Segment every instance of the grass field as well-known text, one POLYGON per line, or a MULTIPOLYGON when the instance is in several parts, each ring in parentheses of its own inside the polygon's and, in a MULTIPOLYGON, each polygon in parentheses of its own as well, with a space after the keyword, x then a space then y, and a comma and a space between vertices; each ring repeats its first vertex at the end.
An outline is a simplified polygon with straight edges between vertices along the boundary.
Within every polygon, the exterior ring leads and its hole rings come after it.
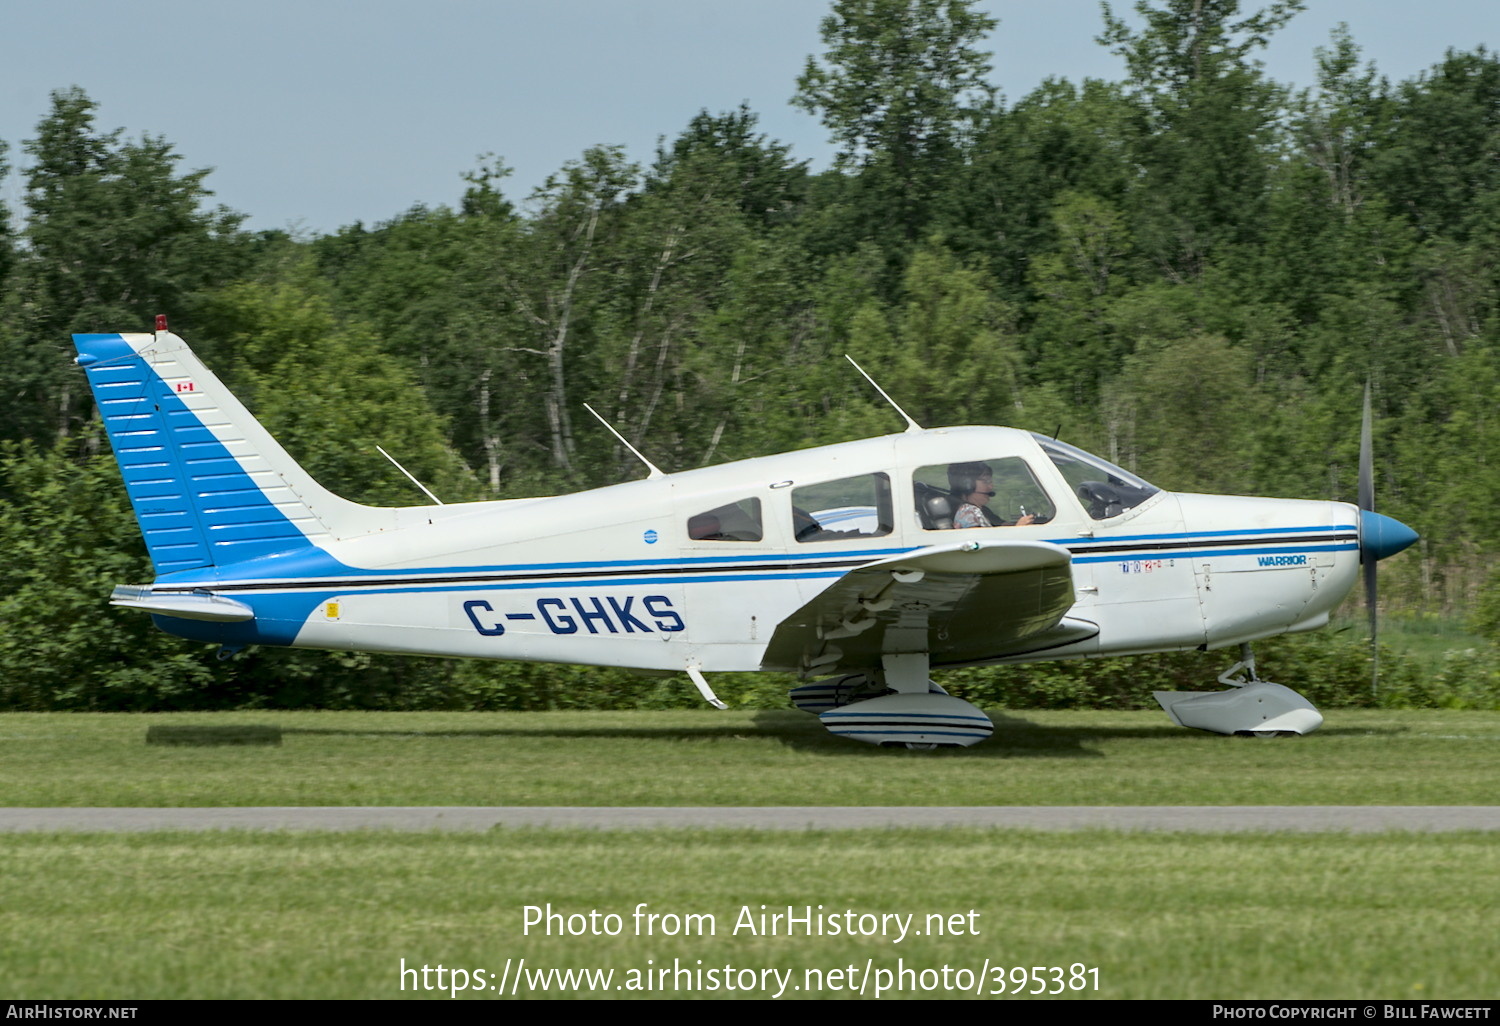
MULTIPOLYGON (((457 968, 486 988, 531 973, 560 969, 614 970, 603 991, 524 977, 516 996, 724 996, 849 997, 829 985, 905 987, 882 997, 964 996, 941 989, 945 964, 949 983, 993 992, 1013 967, 1057 967, 1087 987, 1067 998, 1492 998, 1500 989, 1493 939, 1500 882, 1500 841, 1492 835, 1171 835, 892 830, 808 833, 499 831, 481 835, 391 834, 12 835, 0 841, 4 986, 7 996, 174 998, 450 998, 449 990, 420 990, 420 975, 401 976, 400 967, 457 968), (911 928, 924 931, 929 913, 959 917, 960 936, 900 936, 894 920, 886 936, 770 936, 734 930, 745 906, 755 917, 765 910, 912 914, 911 928), (551 902, 558 914, 617 913, 619 936, 545 936, 540 926, 525 932, 525 906, 551 902), (631 914, 640 902, 662 916, 706 915, 694 936, 638 934, 631 914), (740 991, 706 990, 713 977, 669 976, 667 988, 640 974, 677 961, 688 970, 733 968, 740 991)), ((458 992, 457 1000, 494 999, 487 990, 458 992)))
POLYGON ((986 805, 1493 804, 1500 779, 1500 712, 1333 710, 1323 730, 1304 738, 1229 738, 1176 728, 1159 712, 994 712, 997 735, 976 748, 925 753, 878 749, 830 737, 810 715, 703 711, 661 712, 437 713, 5 714, 0 719, 0 804, 19 806, 457 805, 986 805), (280 746, 226 744, 256 725, 280 731, 280 746), (152 727, 185 744, 146 744, 152 727))
MULTIPOLYGON (((1493 930, 1500 903, 1500 835, 1156 834, 951 829, 805 832, 498 830, 481 834, 0 834, 0 980, 8 998, 449 998, 455 976, 435 977, 438 964, 485 988, 524 977, 515 996, 837 996, 895 986, 883 998, 962 996, 948 986, 1011 1000, 1016 968, 1045 967, 1044 987, 1084 985, 1066 998, 1492 998, 1500 989, 1493 930), (853 912, 960 918, 964 932, 945 936, 765 936, 733 931, 741 910, 853 912), (524 907, 551 904, 561 913, 619 914, 620 935, 546 936, 523 928, 524 907), (659 914, 714 916, 713 936, 639 936, 630 913, 642 902, 659 914), (534 976, 552 970, 613 970, 602 985, 534 976)), ((475 714, 440 713, 16 714, 0 716, 0 801, 7 805, 782 804, 1492 804, 1500 768, 1500 713, 1332 711, 1326 728, 1304 739, 1234 739, 1179 730, 1158 713, 996 712, 997 738, 967 752, 880 750, 833 739, 802 714, 686 712, 475 714), (231 744, 277 736, 280 745, 231 744)), ((461 990, 456 1001, 499 996, 461 990)))

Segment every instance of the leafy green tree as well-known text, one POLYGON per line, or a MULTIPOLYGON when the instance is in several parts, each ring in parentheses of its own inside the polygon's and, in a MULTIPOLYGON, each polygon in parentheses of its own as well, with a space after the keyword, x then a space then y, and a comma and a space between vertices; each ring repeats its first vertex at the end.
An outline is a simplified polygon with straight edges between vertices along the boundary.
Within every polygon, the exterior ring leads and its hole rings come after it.
POLYGON ((1318 88, 1316 92, 1304 91, 1297 100, 1292 131, 1298 151, 1319 172, 1327 188, 1331 205, 1350 213, 1370 195, 1369 158, 1374 149, 1385 103, 1385 80, 1378 78, 1373 63, 1360 65, 1360 51, 1345 25, 1341 24, 1334 31, 1330 47, 1316 49, 1318 88))
MULTIPOLYGON (((657 160, 646 172, 642 190, 627 201, 598 284, 602 301, 596 318, 592 360, 599 372, 594 401, 629 441, 667 469, 691 468, 719 450, 732 420, 724 406, 725 393, 751 394, 768 385, 761 372, 749 373, 751 365, 776 362, 775 353, 750 352, 763 342, 747 336, 759 327, 785 339, 782 326, 796 289, 788 286, 797 276, 785 260, 766 260, 771 247, 787 244, 784 235, 801 201, 806 176, 803 164, 791 160, 787 147, 755 133, 755 117, 743 108, 717 116, 700 113, 670 147, 659 146, 657 160)), ((609 441, 610 459, 602 479, 610 481, 640 474, 640 464, 621 447, 609 441)), ((608 441, 595 430, 593 440, 608 441)))
POLYGON ((684 438, 682 468, 779 452, 837 439, 829 437, 819 415, 830 361, 840 359, 818 343, 806 268, 800 252, 780 238, 755 238, 742 242, 724 276, 724 290, 714 310, 699 323, 696 342, 686 355, 685 371, 695 383, 694 402, 703 419, 697 437, 684 438))
POLYGON ((1424 238, 1442 235, 1463 239, 1477 228, 1493 226, 1494 209, 1482 201, 1500 190, 1500 169, 1494 156, 1500 146, 1500 55, 1481 47, 1471 52, 1449 51, 1442 62, 1414 80, 1400 83, 1382 109, 1381 144, 1372 158, 1372 178, 1397 211, 1409 218, 1424 238))
POLYGON ((764 228, 787 224, 797 215, 805 199, 807 187, 807 162, 792 160, 789 146, 757 132, 758 117, 745 104, 736 110, 713 115, 704 109, 692 118, 687 127, 669 146, 659 144, 655 164, 646 172, 645 191, 648 195, 688 180, 682 173, 686 170, 692 179, 708 186, 713 197, 733 203, 753 227, 764 228))
POLYGON ((638 183, 640 167, 627 161, 620 147, 593 147, 547 180, 531 199, 536 212, 498 251, 489 271, 516 313, 512 323, 520 332, 499 349, 516 356, 510 377, 542 383, 541 404, 546 416, 540 430, 518 439, 521 445, 545 445, 554 475, 575 486, 588 478, 578 463, 579 447, 574 428, 578 386, 587 387, 593 368, 578 354, 589 347, 602 297, 596 283, 609 259, 611 245, 620 228, 625 200, 638 183))
POLYGON ((1427 527, 1431 543, 1446 551, 1438 554, 1473 567, 1483 562, 1480 557, 1500 546, 1500 511, 1494 498, 1500 485, 1500 467, 1495 446, 1500 444, 1500 418, 1494 399, 1500 387, 1500 362, 1493 348, 1477 347, 1445 362, 1441 374, 1420 386, 1403 409, 1381 464, 1381 508, 1397 514, 1408 509, 1418 525, 1427 527))
POLYGON ((870 235, 898 252, 914 244, 925 230, 937 184, 958 165, 976 120, 991 102, 993 90, 987 82, 989 56, 977 46, 998 22, 975 9, 975 0, 834 0, 832 12, 821 24, 821 38, 827 49, 822 61, 809 57, 792 104, 818 115, 840 147, 843 166, 858 169, 858 215, 870 235))
POLYGON ((935 238, 914 253, 903 279, 904 304, 888 312, 872 299, 864 303, 851 325, 850 346, 855 357, 917 422, 928 427, 958 424, 1013 423, 1016 415, 1016 349, 1008 331, 1010 310, 994 298, 992 284, 982 270, 965 267, 935 238))
MULTIPOLYGON (((435 357, 431 346, 448 330, 457 305, 453 279, 460 274, 470 246, 481 244, 483 218, 461 216, 446 208, 417 207, 370 229, 359 223, 340 229, 337 233, 313 240, 308 248, 315 274, 330 288, 332 300, 342 319, 362 320, 378 333, 382 348, 417 365, 427 366, 435 357)), ((307 268, 292 265, 271 280, 296 285, 310 285, 307 268)), ((495 214, 500 223, 511 222, 505 214, 495 214)))
POLYGON ((369 325, 380 350, 401 362, 420 382, 430 406, 448 426, 450 443, 471 466, 483 468, 492 495, 500 495, 503 460, 494 409, 503 390, 494 379, 495 348, 515 332, 497 328, 506 310, 506 300, 482 268, 515 232, 518 218, 487 178, 483 187, 471 184, 460 215, 446 208, 415 208, 395 219, 369 229, 357 224, 311 242, 316 281, 292 266, 268 281, 328 292, 335 319, 346 325, 369 325))
POLYGON ((106 603, 114 585, 150 581, 150 563, 111 456, 81 457, 10 443, 0 454, 0 548, 7 554, 0 567, 0 706, 12 709, 155 709, 196 706, 199 690, 213 681, 212 665, 201 646, 188 645, 155 630, 147 616, 110 608, 106 603))
POLYGON ((384 352, 370 329, 336 323, 325 300, 293 287, 245 283, 220 290, 207 297, 197 308, 205 352, 218 354, 231 385, 249 408, 314 478, 347 499, 377 505, 420 505, 429 501, 375 449, 382 446, 444 501, 464 500, 477 494, 474 480, 447 444, 443 421, 432 411, 419 384, 401 361, 384 352))
POLYGON ((1098 40, 1125 59, 1132 83, 1156 104, 1162 104, 1191 89, 1193 85, 1235 68, 1249 68, 1253 53, 1267 44, 1270 36, 1306 7, 1304 0, 1276 0, 1268 7, 1237 21, 1241 0, 1135 0, 1134 9, 1146 26, 1137 32, 1125 20, 1116 16, 1108 2, 1101 3, 1106 27, 1098 40))
MULTIPOLYGON (((14 255, 15 242, 13 234, 14 230, 11 220, 11 213, 4 201, 0 199, 0 296, 3 296, 14 255)), ((0 182, 7 180, 11 169, 7 159, 8 143, 4 140, 0 140, 0 182)))
POLYGON ((180 315, 195 292, 233 276, 242 263, 238 226, 242 217, 223 208, 204 210, 206 169, 181 175, 175 167, 180 158, 164 139, 146 136, 137 141, 121 141, 121 130, 102 134, 93 127, 96 104, 77 88, 54 92, 50 112, 24 147, 32 162, 23 170, 27 216, 22 257, 15 269, 8 318, 13 327, 0 343, 0 359, 10 395, 17 396, 0 425, 0 437, 64 438, 75 433, 91 407, 81 378, 71 365, 68 333, 150 329, 153 314, 180 315))
POLYGON ((487 162, 462 177, 469 183, 462 197, 460 212, 465 219, 487 219, 508 220, 517 215, 514 206, 503 194, 498 185, 513 172, 496 154, 484 154, 479 159, 487 162))
POLYGON ((1304 6, 1299 0, 1279 0, 1265 9, 1238 21, 1239 0, 1140 0, 1134 7, 1146 26, 1136 31, 1104 4, 1105 30, 1098 39, 1126 61, 1130 91, 1139 111, 1139 129, 1131 150, 1143 173, 1136 177, 1131 193, 1136 216, 1134 234, 1138 246, 1172 276, 1183 279, 1200 276, 1217 249, 1227 244, 1253 244, 1262 221, 1277 121, 1284 105, 1284 90, 1268 81, 1251 55, 1304 6))
MULTIPOLYGON (((611 288, 619 314, 600 343, 611 380, 612 417, 637 446, 670 470, 808 444, 793 426, 807 389, 802 374, 809 328, 807 279, 814 275, 798 233, 809 184, 805 163, 791 159, 789 148, 756 132, 756 117, 743 106, 738 111, 697 115, 670 147, 661 146, 640 195, 630 202, 611 288)), ((638 468, 622 451, 616 454, 617 475, 638 468)))
POLYGON ((1493 642, 1500 642, 1500 572, 1492 571, 1482 586, 1468 618, 1468 627, 1493 642))
POLYGON ((1248 490, 1247 411, 1255 408, 1248 354, 1218 338, 1199 336, 1142 343, 1105 398, 1105 406, 1114 437, 1111 456, 1166 488, 1185 491, 1242 493, 1248 490))
POLYGON ((1374 373, 1421 374, 1392 331, 1402 319, 1398 311, 1415 300, 1414 234, 1391 210, 1370 179, 1370 162, 1385 89, 1372 66, 1359 66, 1359 50, 1342 26, 1334 35, 1332 48, 1318 48, 1318 90, 1302 92, 1294 104, 1283 158, 1272 167, 1258 245, 1239 248, 1220 261, 1220 272, 1205 283, 1219 295, 1214 307, 1222 313, 1211 328, 1253 347, 1261 379, 1302 373, 1320 377, 1341 362, 1359 366, 1355 384, 1374 373), (1390 339, 1389 345, 1371 346, 1375 338, 1390 339))
POLYGON ((1027 342, 1030 353, 1029 370, 1034 380, 1049 382, 1080 404, 1091 407, 1097 402, 1100 382, 1115 375, 1131 348, 1112 323, 1109 306, 1127 283, 1124 266, 1133 246, 1124 216, 1110 205, 1090 195, 1070 192, 1061 195, 1053 213, 1058 249, 1038 256, 1031 265, 1030 283, 1039 300, 1027 342))
POLYGON ((1019 303, 1037 298, 1028 282, 1035 256, 1058 248, 1055 208, 1064 194, 1086 195, 1105 205, 1122 206, 1134 171, 1120 156, 1134 139, 1136 111, 1119 86, 1092 79, 1080 86, 1051 78, 1010 109, 994 109, 986 115, 970 147, 967 161, 943 178, 936 200, 936 223, 957 254, 985 260, 1003 297, 1019 303))

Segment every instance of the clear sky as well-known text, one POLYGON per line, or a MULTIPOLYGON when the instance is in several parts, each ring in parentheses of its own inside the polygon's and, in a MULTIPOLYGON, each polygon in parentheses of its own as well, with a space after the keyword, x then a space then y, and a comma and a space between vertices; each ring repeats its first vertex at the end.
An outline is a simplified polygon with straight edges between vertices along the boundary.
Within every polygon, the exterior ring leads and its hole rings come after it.
MULTIPOLYGON (((822 0, 544 0, 89 0, 0 0, 0 131, 14 165, 55 89, 78 84, 99 103, 98 126, 163 136, 183 155, 183 169, 215 168, 208 181, 219 202, 251 215, 250 227, 330 232, 347 223, 387 220, 415 204, 454 204, 480 153, 498 153, 515 171, 504 192, 518 200, 590 144, 621 144, 636 162, 650 162, 658 136, 675 137, 700 108, 718 112, 749 102, 766 134, 792 145, 794 154, 823 167, 832 153, 817 119, 787 104, 807 56, 819 52, 818 25, 830 6, 822 0)), ((1500 46, 1500 4, 1493 0, 1308 0, 1309 8, 1277 36, 1263 58, 1273 78, 1300 86, 1313 83, 1313 52, 1342 21, 1380 71, 1393 80, 1412 77, 1440 60, 1445 50, 1500 46)), ((1002 21, 991 40, 995 85, 1013 102, 1046 78, 1123 77, 1120 61, 1093 41, 1102 24, 1096 0, 984 0, 980 5, 1002 21)), ((0 190, 11 209, 20 209, 20 186, 13 175, 0 190)))

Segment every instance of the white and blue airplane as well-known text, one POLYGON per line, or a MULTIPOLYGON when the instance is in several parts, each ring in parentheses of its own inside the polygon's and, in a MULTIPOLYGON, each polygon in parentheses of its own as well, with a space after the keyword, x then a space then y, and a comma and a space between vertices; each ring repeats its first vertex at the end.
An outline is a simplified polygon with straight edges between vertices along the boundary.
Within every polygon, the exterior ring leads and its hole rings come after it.
POLYGON ((721 707, 704 673, 778 670, 801 675, 791 698, 841 737, 914 748, 974 744, 994 729, 984 712, 931 683, 932 668, 1241 646, 1241 658, 1212 693, 1155 693, 1175 723, 1225 733, 1307 733, 1323 718, 1301 694, 1256 676, 1250 641, 1323 626, 1366 566, 1409 546, 1418 536, 1398 521, 1344 502, 1170 493, 1077 448, 1038 434, 1003 427, 909 428, 899 433, 666 475, 652 466, 646 479, 563 496, 384 509, 349 502, 317 484, 159 317, 156 332, 73 336, 155 568, 153 583, 116 587, 112 604, 148 613, 165 632, 234 650, 251 644, 612 666, 689 675, 707 700, 721 707))

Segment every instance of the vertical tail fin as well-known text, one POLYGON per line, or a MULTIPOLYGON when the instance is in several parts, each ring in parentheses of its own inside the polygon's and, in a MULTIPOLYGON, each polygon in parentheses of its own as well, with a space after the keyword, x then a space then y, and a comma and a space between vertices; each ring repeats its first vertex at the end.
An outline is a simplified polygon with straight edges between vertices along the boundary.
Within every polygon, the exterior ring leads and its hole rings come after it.
POLYGON ((163 330, 153 334, 82 334, 73 336, 130 498, 158 576, 235 563, 265 555, 319 546, 329 540, 380 529, 393 511, 351 503, 323 489, 298 465, 180 338, 163 330))

